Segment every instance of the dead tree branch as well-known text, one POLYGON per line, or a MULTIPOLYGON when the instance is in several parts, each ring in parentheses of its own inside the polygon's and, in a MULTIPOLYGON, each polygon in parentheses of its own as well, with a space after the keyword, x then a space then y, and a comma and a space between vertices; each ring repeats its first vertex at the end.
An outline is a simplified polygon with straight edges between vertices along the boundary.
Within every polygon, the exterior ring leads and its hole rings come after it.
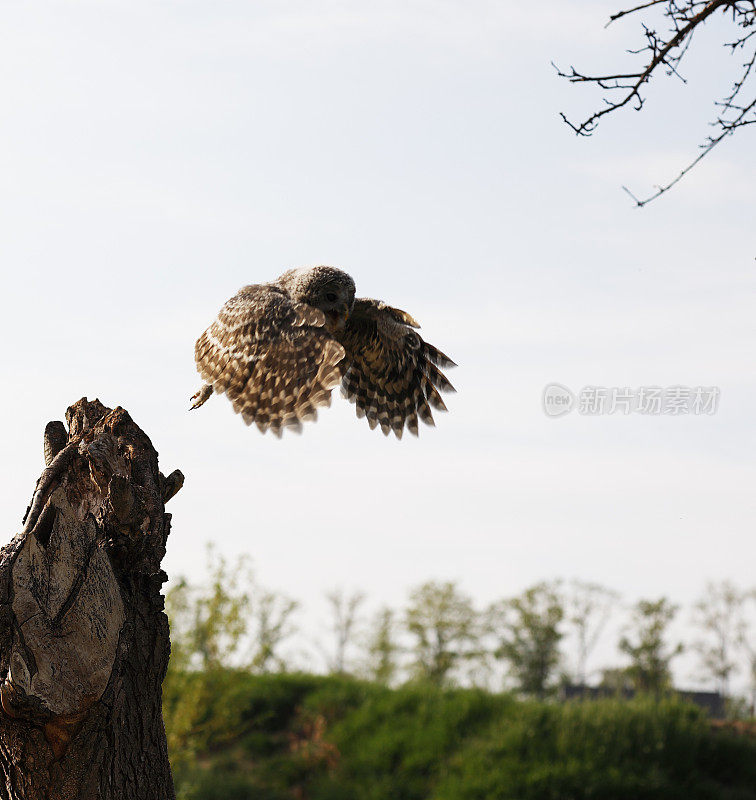
POLYGON ((724 15, 738 33, 734 39, 723 44, 734 53, 746 51, 747 55, 723 100, 715 102, 718 112, 711 125, 717 130, 700 145, 701 151, 674 179, 658 187, 654 193, 641 200, 623 186, 638 207, 644 206, 674 186, 719 143, 739 129, 756 123, 756 94, 744 102, 739 99, 745 87, 754 88, 752 78, 756 61, 756 28, 756 6, 754 0, 651 0, 611 15, 607 25, 627 16, 644 13, 641 22, 646 44, 627 52, 642 57, 641 66, 635 71, 594 75, 581 72, 572 67, 567 72, 554 65, 558 75, 574 83, 586 83, 598 86, 604 93, 604 105, 579 123, 572 122, 565 113, 561 113, 562 120, 579 136, 591 136, 603 118, 627 106, 640 111, 645 105, 644 89, 653 77, 661 72, 687 82, 679 69, 689 49, 695 32, 716 15, 724 15), (662 33, 657 33, 658 21, 652 18, 655 13, 667 26, 662 33))

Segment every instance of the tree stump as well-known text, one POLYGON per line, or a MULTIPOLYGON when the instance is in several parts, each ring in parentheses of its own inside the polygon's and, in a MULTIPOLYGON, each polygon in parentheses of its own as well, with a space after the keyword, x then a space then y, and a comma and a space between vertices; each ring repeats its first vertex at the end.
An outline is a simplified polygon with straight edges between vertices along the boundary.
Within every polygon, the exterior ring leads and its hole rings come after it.
POLYGON ((165 799, 174 797, 161 705, 162 686, 171 647, 161 587, 167 577, 160 567, 171 522, 163 504, 180 489, 184 478, 177 469, 167 479, 159 472, 157 454, 150 441, 123 408, 110 409, 84 398, 66 410, 67 432, 62 422, 48 423, 44 438, 45 466, 23 521, 25 527, 0 553, 0 798, 11 800, 165 799))

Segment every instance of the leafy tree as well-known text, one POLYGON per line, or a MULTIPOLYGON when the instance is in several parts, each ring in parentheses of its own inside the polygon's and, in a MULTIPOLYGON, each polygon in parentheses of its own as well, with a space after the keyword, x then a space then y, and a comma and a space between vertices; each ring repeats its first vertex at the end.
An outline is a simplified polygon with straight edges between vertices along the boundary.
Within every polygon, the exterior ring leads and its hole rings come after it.
POLYGON ((335 639, 333 653, 327 657, 329 671, 334 674, 346 675, 347 651, 354 638, 355 628, 359 620, 359 610, 365 600, 365 595, 361 592, 355 592, 348 595, 341 589, 326 593, 326 599, 329 605, 332 617, 331 629, 335 639))
POLYGON ((548 693, 550 680, 560 660, 559 645, 563 635, 560 626, 564 617, 564 610, 557 583, 542 582, 529 588, 519 596, 493 606, 489 613, 492 629, 500 642, 494 656, 507 662, 519 689, 523 693, 543 697, 548 693))
POLYGON ((249 560, 243 557, 231 568, 223 556, 216 553, 212 547, 208 547, 208 580, 205 585, 193 587, 183 577, 166 594, 166 608, 171 624, 172 653, 171 660, 173 666, 182 668, 195 667, 206 669, 228 666, 238 663, 242 642, 247 631, 249 614, 252 600, 253 582, 249 560))
MULTIPOLYGON (((754 631, 748 616, 744 614, 742 618, 742 624, 740 628, 737 645, 739 650, 744 654, 746 662, 746 671, 748 683, 749 699, 749 710, 752 717, 756 716, 756 641, 754 637, 754 631)), ((746 607, 756 602, 756 591, 751 590, 744 593, 746 607)))
POLYGON ((637 691, 658 694, 671 686, 671 661, 683 651, 683 646, 680 642, 670 649, 665 642, 669 627, 679 608, 663 597, 657 600, 640 600, 632 608, 629 635, 623 635, 619 643, 619 650, 629 658, 631 663, 627 670, 627 674, 637 691))
POLYGON ((587 680, 587 661, 597 644, 614 607, 618 599, 617 593, 599 584, 574 580, 565 596, 565 621, 574 634, 576 651, 575 655, 574 678, 578 684, 585 684, 587 680))
POLYGON ((171 626, 171 655, 168 671, 163 684, 163 708, 169 747, 174 767, 190 763, 209 737, 226 737, 230 742, 237 734, 241 723, 239 705, 229 701, 219 702, 219 698, 226 698, 233 690, 233 667, 244 665, 241 651, 247 632, 253 585, 249 561, 243 557, 232 568, 224 558, 208 547, 208 579, 204 584, 192 586, 183 578, 166 594, 166 608, 171 626))
POLYGON ((447 681, 454 670, 461 662, 479 656, 480 620, 470 597, 459 591, 454 582, 436 582, 430 581, 416 588, 410 594, 410 602, 405 614, 405 627, 414 640, 413 650, 414 658, 412 669, 416 677, 440 685, 447 681))
POLYGON ((715 104, 717 111, 712 124, 715 132, 706 138, 697 157, 672 180, 661 186, 647 198, 640 200, 626 189, 638 206, 642 206, 664 193, 675 184, 718 144, 741 128, 756 123, 756 97, 753 80, 756 68, 756 5, 752 0, 647 0, 611 15, 608 24, 629 16, 641 17, 643 36, 641 47, 629 49, 631 56, 639 61, 636 67, 611 71, 603 74, 588 74, 571 67, 569 72, 557 69, 559 75, 574 83, 582 83, 598 87, 603 92, 603 102, 596 111, 579 123, 573 123, 564 114, 560 115, 578 136, 591 136, 604 117, 625 108, 641 109, 645 102, 645 90, 653 77, 663 75, 686 82, 681 72, 682 62, 689 50, 693 37, 709 22, 720 18, 719 29, 730 33, 721 33, 723 45, 736 57, 730 87, 715 104))
POLYGON ((396 631, 397 625, 394 611, 389 608, 383 608, 378 612, 373 621, 366 640, 366 648, 367 656, 365 668, 365 673, 369 679, 381 684, 390 685, 396 677, 399 667, 397 658, 400 648, 396 640, 396 631))
POLYGON ((704 636, 694 643, 694 649, 698 654, 704 675, 714 680, 722 697, 728 697, 730 676, 738 669, 737 652, 739 644, 743 639, 745 621, 743 616, 746 594, 728 581, 707 584, 704 595, 694 604, 693 622, 704 636))
POLYGON ((281 671, 285 669, 285 662, 279 653, 279 645, 297 630, 290 619, 299 607, 299 603, 285 596, 266 589, 260 589, 255 594, 252 611, 253 629, 253 653, 250 665, 253 671, 266 673, 272 670, 281 671))

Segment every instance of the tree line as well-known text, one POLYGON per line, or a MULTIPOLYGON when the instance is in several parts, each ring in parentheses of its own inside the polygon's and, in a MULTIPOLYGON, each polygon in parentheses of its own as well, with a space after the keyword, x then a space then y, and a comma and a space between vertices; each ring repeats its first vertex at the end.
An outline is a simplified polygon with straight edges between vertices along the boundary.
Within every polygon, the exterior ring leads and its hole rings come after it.
POLYGON ((514 691, 541 699, 554 693, 561 683, 598 684, 611 690, 660 694, 672 688, 672 664, 684 651, 695 655, 699 679, 752 714, 756 691, 756 638, 751 618, 756 610, 756 591, 741 588, 728 581, 710 582, 689 610, 690 640, 676 641, 671 628, 683 609, 666 597, 641 599, 627 606, 615 591, 599 584, 577 580, 541 582, 481 609, 454 581, 429 581, 410 590, 403 608, 383 608, 368 614, 365 593, 336 590, 327 593, 328 632, 308 647, 301 647, 300 602, 258 584, 247 558, 230 565, 222 556, 210 551, 207 580, 194 586, 182 578, 166 594, 172 641, 171 670, 181 672, 233 667, 259 674, 299 670, 348 674, 388 685, 424 680, 439 685, 474 685, 514 691), (616 662, 591 670, 588 663, 603 643, 602 653, 610 643, 608 625, 622 614, 622 623, 614 640, 616 662), (747 686, 747 696, 733 698, 732 679, 739 676, 739 686, 747 686))

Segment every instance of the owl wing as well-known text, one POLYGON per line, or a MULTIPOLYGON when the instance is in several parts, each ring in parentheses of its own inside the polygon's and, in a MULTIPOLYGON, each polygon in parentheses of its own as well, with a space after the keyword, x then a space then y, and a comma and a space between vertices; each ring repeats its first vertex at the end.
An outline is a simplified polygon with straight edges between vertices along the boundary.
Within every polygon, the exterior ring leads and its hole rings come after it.
POLYGON ((423 340, 413 329, 420 326, 408 313, 371 299, 357 299, 343 331, 336 335, 346 351, 341 388, 344 396, 356 404, 357 416, 366 416, 372 430, 379 424, 385 436, 392 430, 400 439, 405 425, 412 434, 418 435, 418 417, 428 425, 435 425, 431 409, 447 410, 438 390, 454 391, 453 387, 438 367, 456 366, 447 356, 423 340))
POLYGON ((195 357, 197 368, 203 379, 218 393, 225 393, 232 403, 234 411, 241 414, 246 424, 254 422, 263 433, 269 428, 279 437, 283 427, 301 428, 301 421, 317 418, 317 406, 330 404, 331 390, 339 383, 341 371, 338 365, 344 358, 344 348, 324 329, 325 319, 323 312, 309 305, 292 301, 285 291, 271 285, 252 285, 244 288, 225 304, 212 324, 195 343, 195 357))

